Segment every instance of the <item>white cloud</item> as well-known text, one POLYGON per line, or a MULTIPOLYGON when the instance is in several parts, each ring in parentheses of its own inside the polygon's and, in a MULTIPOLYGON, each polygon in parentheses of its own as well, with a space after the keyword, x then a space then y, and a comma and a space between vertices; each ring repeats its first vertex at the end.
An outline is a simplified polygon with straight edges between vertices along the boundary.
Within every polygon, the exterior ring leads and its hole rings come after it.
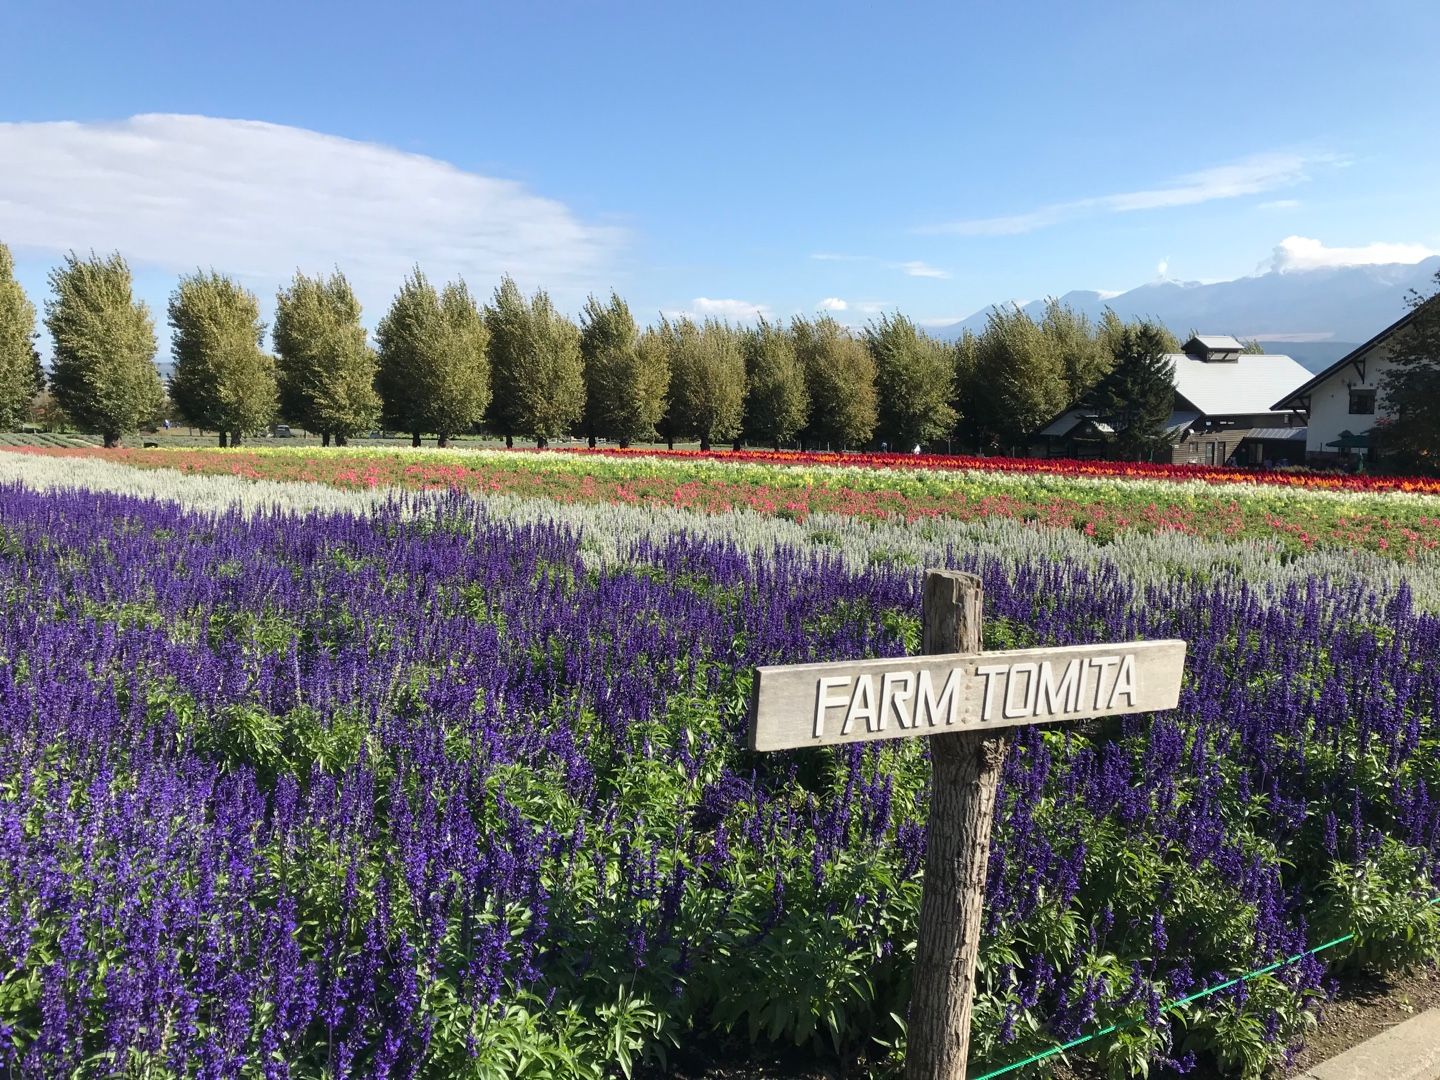
POLYGON ((844 311, 848 309, 849 305, 844 299, 834 297, 830 297, 821 300, 817 306, 818 309, 828 311, 844 311))
POLYGON ((1276 332, 1260 334, 1246 335, 1245 336, 1261 342, 1275 341, 1292 342, 1321 342, 1333 340, 1336 334, 1332 331, 1320 332, 1300 331, 1293 332, 1276 332))
POLYGON ((945 279, 951 276, 949 272, 932 266, 922 261, 915 260, 898 264, 898 268, 904 271, 906 275, 914 277, 945 279))
POLYGON ((1260 266, 1260 272, 1277 271, 1282 272, 1351 266, 1396 263, 1413 264, 1440 253, 1420 243, 1397 243, 1375 242, 1359 247, 1327 247, 1321 240, 1298 236, 1286 237, 1275 249, 1271 259, 1260 266))
POLYGON ((300 267, 313 273, 337 265, 351 278, 367 307, 385 304, 414 262, 438 279, 462 274, 482 296, 507 271, 527 287, 541 286, 578 294, 610 283, 606 267, 625 238, 621 229, 581 221, 565 203, 535 194, 521 183, 468 172, 444 161, 388 147, 278 124, 188 115, 143 115, 116 122, 0 123, 0 236, 16 247, 46 251, 117 249, 134 263, 175 270, 211 265, 273 287, 300 267))
POLYGON ((869 256, 835 253, 813 253, 808 257, 814 260, 825 261, 863 261, 868 260, 869 256))
POLYGON ((1264 202, 1258 204, 1258 209, 1269 210, 1285 210, 1298 208, 1301 204, 1300 200, 1296 199, 1278 199, 1264 202))
POLYGON ((690 309, 682 310, 667 310, 662 313, 671 318, 684 317, 699 319, 715 319, 739 322, 754 322, 762 318, 769 318, 772 310, 766 305, 738 299, 724 299, 697 297, 691 301, 690 309))
POLYGON ((1156 272, 1158 276, 1162 278, 1166 275, 1169 268, 1169 255, 1157 262, 1156 272))
POLYGON ((1315 165, 1340 163, 1334 156, 1287 153, 1260 154, 1230 164, 1215 166, 1181 176, 1162 187, 1078 199, 1045 205, 1034 210, 1014 215, 960 220, 921 228, 919 232, 967 236, 995 236, 1027 233, 1071 219, 1093 215, 1179 207, 1244 196, 1294 186, 1309 179, 1309 169, 1315 165))
POLYGON ((893 305, 886 302, 878 301, 858 301, 853 306, 855 311, 862 314, 877 314, 882 312, 893 305))

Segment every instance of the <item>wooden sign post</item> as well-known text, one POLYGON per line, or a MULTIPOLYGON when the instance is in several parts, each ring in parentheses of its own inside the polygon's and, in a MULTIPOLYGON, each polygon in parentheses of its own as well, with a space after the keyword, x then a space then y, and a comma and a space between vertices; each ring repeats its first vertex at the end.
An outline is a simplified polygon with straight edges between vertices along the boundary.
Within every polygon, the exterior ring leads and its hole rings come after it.
POLYGON ((923 586, 923 657, 757 668, 752 697, 749 740, 753 749, 764 751, 911 736, 931 736, 932 781, 923 892, 908 1031, 906 1069, 907 1080, 964 1080, 992 819, 1009 727, 1174 708, 1178 701, 1186 642, 1169 640, 982 653, 982 586, 978 576, 952 571, 929 570, 923 586))

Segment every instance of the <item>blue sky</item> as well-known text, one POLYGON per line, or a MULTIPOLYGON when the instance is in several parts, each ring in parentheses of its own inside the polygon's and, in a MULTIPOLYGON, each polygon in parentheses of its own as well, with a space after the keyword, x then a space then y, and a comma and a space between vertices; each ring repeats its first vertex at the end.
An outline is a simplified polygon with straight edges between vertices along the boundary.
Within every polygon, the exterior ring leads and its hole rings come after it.
POLYGON ((851 324, 895 307, 926 323, 950 322, 992 302, 1088 288, 1121 291, 1162 275, 1194 281, 1361 261, 1413 261, 1440 248, 1440 144, 1424 96, 1440 31, 1440 6, 1431 1, 1354 3, 836 4, 308 4, 62 4, 10 0, 0 15, 0 223, 34 299, 43 299, 45 272, 68 247, 122 250, 159 318, 176 273, 199 264, 237 273, 266 300, 293 270, 341 266, 355 281, 372 323, 413 261, 439 279, 462 273, 483 297, 505 270, 575 312, 588 292, 618 288, 643 320, 663 310, 743 317, 758 309, 780 316, 827 306, 851 324))

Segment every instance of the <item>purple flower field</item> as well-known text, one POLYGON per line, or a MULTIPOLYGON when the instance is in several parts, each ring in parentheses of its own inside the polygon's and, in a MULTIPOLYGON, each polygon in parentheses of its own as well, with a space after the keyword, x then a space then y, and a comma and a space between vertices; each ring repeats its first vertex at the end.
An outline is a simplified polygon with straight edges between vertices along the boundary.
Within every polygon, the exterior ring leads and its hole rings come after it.
MULTIPOLYGON (((462 495, 416 497, 375 512, 241 515, 90 491, 39 493, 11 483, 0 487, 0 1066, 16 1076, 609 1077, 714 1038, 808 1046, 821 1056, 859 1056, 870 1074, 888 1075, 898 1057, 919 901, 927 775, 924 740, 763 756, 745 750, 743 720, 751 666, 910 652, 918 646, 920 568, 893 561, 853 570, 836 553, 777 544, 767 553, 694 535, 633 542, 618 560, 591 560, 574 526, 510 523, 462 495)), ((1119 572, 1052 561, 1006 565, 953 551, 950 565, 983 574, 989 647, 1179 636, 1191 644, 1180 709, 1073 729, 1023 729, 1008 760, 995 831, 975 1054, 992 1068, 1118 1019, 1149 1018, 1095 1048, 1118 1076, 1139 1066, 1256 1076, 1305 1033, 1335 964, 1401 965, 1433 955, 1440 940, 1440 818, 1440 615, 1416 609, 1407 589, 1369 592, 1352 578, 1274 586, 1219 572, 1133 587, 1119 572), (1161 1016, 1161 1004, 1352 931, 1357 941, 1161 1016)))

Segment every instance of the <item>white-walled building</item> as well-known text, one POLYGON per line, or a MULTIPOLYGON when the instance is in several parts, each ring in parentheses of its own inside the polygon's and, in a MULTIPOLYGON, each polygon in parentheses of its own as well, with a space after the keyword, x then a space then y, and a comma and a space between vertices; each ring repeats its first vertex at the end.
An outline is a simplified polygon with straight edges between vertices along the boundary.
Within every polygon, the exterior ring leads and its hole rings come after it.
POLYGON ((1275 403, 1275 409, 1291 410, 1306 418, 1306 461, 1316 463, 1339 462, 1368 452, 1368 434, 1376 421, 1384 417, 1380 401, 1384 376, 1393 366, 1389 358, 1389 350, 1394 337, 1415 319, 1417 312, 1413 310, 1275 403))

